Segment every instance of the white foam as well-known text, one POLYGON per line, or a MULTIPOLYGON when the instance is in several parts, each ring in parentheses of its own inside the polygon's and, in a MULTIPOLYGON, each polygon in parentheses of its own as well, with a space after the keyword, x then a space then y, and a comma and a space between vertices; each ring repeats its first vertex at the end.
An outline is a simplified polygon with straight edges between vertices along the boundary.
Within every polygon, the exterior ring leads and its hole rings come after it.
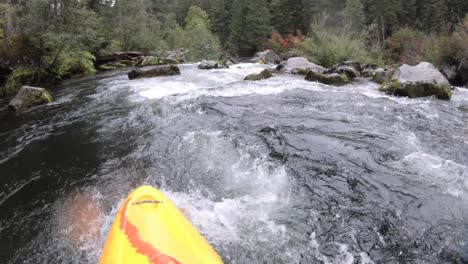
POLYGON ((403 166, 408 167, 419 174, 422 179, 442 189, 446 193, 458 197, 468 198, 466 195, 468 192, 468 166, 462 165, 450 160, 447 160, 440 157, 421 152, 414 152, 404 158, 401 162, 403 166))

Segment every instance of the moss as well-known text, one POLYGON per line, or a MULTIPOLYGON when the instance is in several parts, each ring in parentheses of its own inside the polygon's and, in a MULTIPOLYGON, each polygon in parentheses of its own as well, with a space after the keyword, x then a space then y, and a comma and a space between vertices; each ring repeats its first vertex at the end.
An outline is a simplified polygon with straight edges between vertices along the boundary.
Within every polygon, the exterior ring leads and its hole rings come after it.
POLYGON ((13 100, 10 101, 9 106, 12 110, 23 111, 35 106, 50 103, 54 101, 50 93, 46 89, 28 86, 23 86, 13 100))
POLYGON ((60 79, 52 75, 41 69, 27 68, 19 68, 14 70, 8 79, 4 89, 3 89, 1 94, 5 96, 12 95, 16 93, 22 86, 27 85, 39 86, 44 85, 51 85, 57 83, 60 79))
POLYGON ((452 95, 451 88, 447 87, 440 86, 432 83, 414 82, 409 82, 403 83, 395 79, 390 80, 385 82, 379 89, 379 91, 384 92, 389 95, 399 96, 413 98, 417 98, 431 96, 436 96, 437 99, 446 100, 450 100, 452 95))
POLYGON ((344 74, 338 74, 336 73, 327 75, 311 71, 309 71, 305 78, 306 80, 311 81, 316 81, 324 84, 331 85, 343 85, 349 83, 350 83, 350 79, 344 74))
POLYGON ((298 68, 294 69, 290 72, 293 74, 301 75, 305 76, 312 70, 309 68, 298 68))

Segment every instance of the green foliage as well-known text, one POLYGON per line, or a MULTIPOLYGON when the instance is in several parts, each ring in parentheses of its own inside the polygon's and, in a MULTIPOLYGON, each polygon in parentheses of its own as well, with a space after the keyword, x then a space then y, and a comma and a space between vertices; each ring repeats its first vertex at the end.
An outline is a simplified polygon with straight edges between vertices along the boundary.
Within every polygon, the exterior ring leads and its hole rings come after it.
POLYGON ((356 35, 345 28, 334 28, 326 26, 328 15, 322 15, 322 17, 318 19, 312 24, 310 37, 308 38, 300 45, 299 50, 301 54, 326 67, 330 67, 342 61, 351 60, 376 64, 382 64, 383 62, 381 56, 375 56, 375 53, 369 51, 369 49, 366 45, 366 36, 365 32, 356 35))
POLYGON ((114 25, 113 34, 114 39, 120 42, 123 50, 159 51, 162 51, 166 49, 166 45, 162 39, 161 28, 162 26, 160 21, 147 12, 147 1, 143 0, 116 0, 112 16, 111 23, 114 25))
MULTIPOLYGON (((427 61, 437 66, 442 66, 442 64, 455 60, 457 51, 463 50, 463 47, 457 48, 457 43, 456 39, 457 33, 452 37, 444 35, 428 34, 409 28, 402 28, 393 33, 392 36, 387 39, 387 44, 393 60, 402 63, 414 65, 422 61, 427 61)), ((463 39, 460 43, 464 43, 463 39)))
POLYGON ((80 74, 88 74, 93 73, 96 71, 94 67, 95 56, 94 56, 88 52, 65 52, 60 55, 57 64, 56 62, 56 67, 51 71, 60 77, 65 77, 80 74))
POLYGON ((32 68, 17 68, 9 77, 6 85, 5 86, 3 91, 1 91, 0 95, 4 96, 7 95, 14 95, 22 86, 27 85, 39 86, 44 85, 50 85, 56 82, 57 80, 56 78, 48 73, 42 69, 32 68))
POLYGON ((364 6, 361 1, 362 0, 347 0, 346 3, 345 12, 346 22, 350 29, 354 32, 361 32, 364 27, 365 23, 365 19, 364 6))
POLYGON ((250 55, 257 50, 257 47, 261 45, 271 32, 270 19, 270 15, 265 0, 239 0, 233 2, 231 22, 231 33, 229 39, 229 49, 232 53, 242 55, 250 55))
POLYGON ((185 37, 186 46, 190 52, 189 56, 191 61, 199 61, 203 59, 216 59, 219 57, 221 48, 220 47, 220 43, 217 37, 212 33, 210 29, 211 25, 208 15, 205 11, 200 8, 196 6, 192 6, 189 10, 186 20, 185 37))

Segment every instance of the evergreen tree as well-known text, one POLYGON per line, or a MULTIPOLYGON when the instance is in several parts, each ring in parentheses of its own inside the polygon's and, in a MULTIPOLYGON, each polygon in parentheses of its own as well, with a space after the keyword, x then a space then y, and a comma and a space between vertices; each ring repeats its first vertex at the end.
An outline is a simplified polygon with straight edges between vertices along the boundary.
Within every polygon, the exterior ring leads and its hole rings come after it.
POLYGON ((209 11, 210 17, 212 24, 212 29, 215 34, 217 34, 222 44, 225 45, 229 36, 229 31, 230 5, 231 1, 227 0, 210 0, 210 7, 209 11))
POLYGON ((267 37, 271 33, 270 16, 265 0, 241 0, 233 2, 232 12, 232 16, 230 24, 231 33, 229 39, 229 48, 231 52, 241 55, 251 55, 257 48, 267 37))
POLYGON ((447 28, 448 16, 449 11, 448 9, 446 0, 428 0, 423 7, 422 14, 424 30, 429 31, 439 31, 443 30, 447 28))
POLYGON ((272 15, 271 24, 280 34, 285 35, 290 33, 294 33, 298 30, 305 34, 309 26, 309 20, 306 15, 306 11, 304 8, 304 4, 302 0, 291 1, 287 0, 279 0, 279 1, 270 5, 271 7, 270 11, 272 15))
POLYGON ((345 13, 346 21, 347 25, 355 32, 360 32, 364 30, 365 26, 365 21, 364 6, 360 0, 347 0, 346 3, 345 13))

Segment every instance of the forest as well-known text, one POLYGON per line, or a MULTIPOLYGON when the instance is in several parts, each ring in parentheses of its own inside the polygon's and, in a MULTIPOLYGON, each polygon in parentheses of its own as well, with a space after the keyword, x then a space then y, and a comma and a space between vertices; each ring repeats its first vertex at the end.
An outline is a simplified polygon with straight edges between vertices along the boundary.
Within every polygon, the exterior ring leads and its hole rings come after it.
POLYGON ((120 51, 139 51, 154 55, 170 50, 188 49, 188 61, 195 62, 204 59, 218 59, 223 54, 238 57, 252 56, 256 51, 271 49, 280 54, 295 54, 303 56, 318 64, 329 67, 343 60, 355 60, 381 65, 405 63, 412 64, 422 61, 428 61, 439 67, 458 67, 468 55, 468 6, 465 0, 391 0, 387 1, 373 0, 167 0, 4 0, 0 7, 0 78, 1 95, 13 95, 19 86, 32 78, 39 84, 46 81, 59 81, 75 75, 96 72, 96 58, 120 51), (16 83, 7 85, 9 74, 15 76, 16 83))

